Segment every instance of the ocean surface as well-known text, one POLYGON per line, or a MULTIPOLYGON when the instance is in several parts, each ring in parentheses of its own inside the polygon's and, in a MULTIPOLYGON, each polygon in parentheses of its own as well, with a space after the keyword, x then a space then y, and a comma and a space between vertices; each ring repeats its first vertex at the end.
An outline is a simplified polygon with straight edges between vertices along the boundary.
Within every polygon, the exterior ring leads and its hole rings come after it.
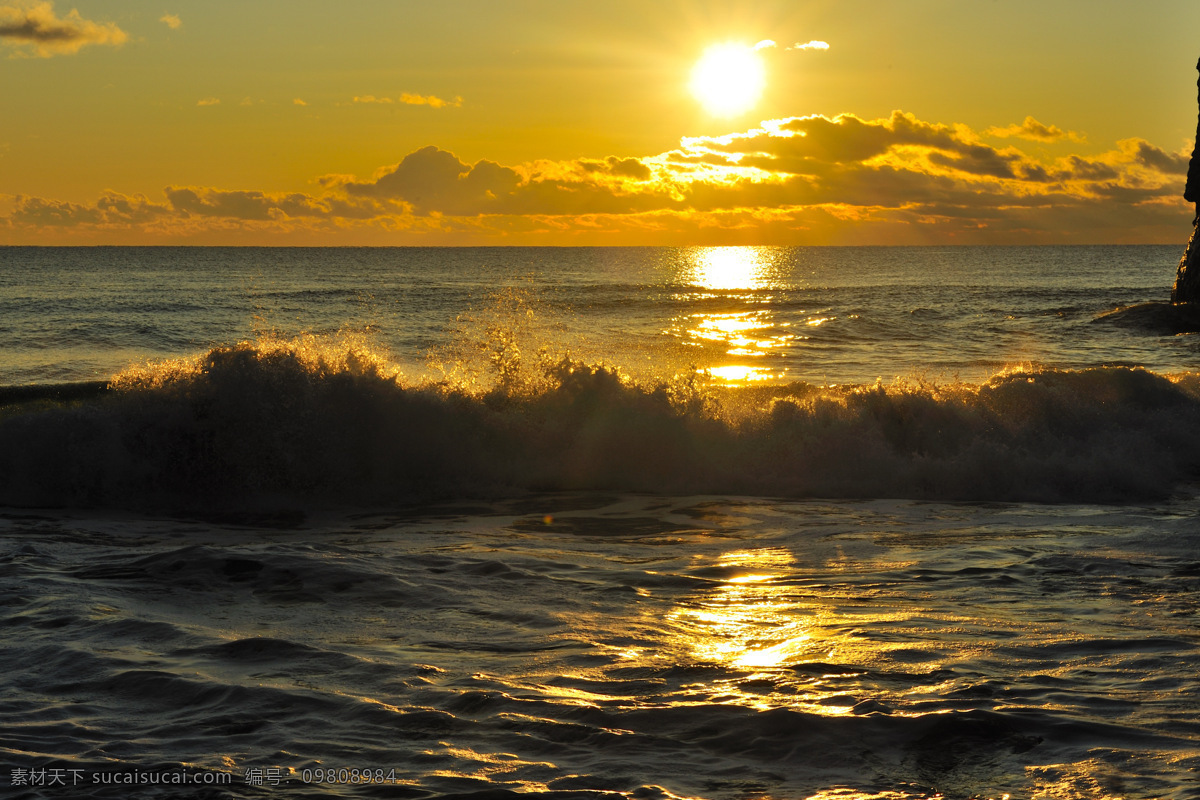
POLYGON ((1163 322, 1180 246, 901 248, 0 248, 0 796, 19 798, 552 798, 556 800, 904 800, 908 798, 1200 798, 1200 338, 1163 322))

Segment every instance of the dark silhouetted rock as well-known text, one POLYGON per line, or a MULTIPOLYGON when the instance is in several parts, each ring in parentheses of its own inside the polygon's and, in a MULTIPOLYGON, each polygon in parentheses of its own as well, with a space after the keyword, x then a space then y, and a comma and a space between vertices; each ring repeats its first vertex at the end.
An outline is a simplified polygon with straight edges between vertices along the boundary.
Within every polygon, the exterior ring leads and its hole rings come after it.
POLYGON ((1171 298, 1172 304, 1191 303, 1200 301, 1200 244, 1197 240, 1197 229, 1194 222, 1193 230, 1179 264, 1171 298))
MULTIPOLYGON (((1197 204, 1197 215, 1193 222, 1193 230, 1184 253, 1179 264, 1171 298, 1172 304, 1193 303, 1200 302, 1200 241, 1197 241, 1197 222, 1200 222, 1200 115, 1198 117, 1196 141, 1190 161, 1184 193, 1185 199, 1197 204)), ((1200 105, 1200 80, 1198 80, 1198 105, 1200 105)), ((1200 61, 1196 68, 1200 72, 1200 61)))
MULTIPOLYGON (((1184 194, 1185 199, 1191 202, 1200 204, 1200 116, 1198 116, 1196 137, 1187 176, 1184 194)), ((1200 71, 1200 61, 1198 61, 1196 70, 1200 71)), ((1200 80, 1198 80, 1198 94, 1200 94, 1200 80)))

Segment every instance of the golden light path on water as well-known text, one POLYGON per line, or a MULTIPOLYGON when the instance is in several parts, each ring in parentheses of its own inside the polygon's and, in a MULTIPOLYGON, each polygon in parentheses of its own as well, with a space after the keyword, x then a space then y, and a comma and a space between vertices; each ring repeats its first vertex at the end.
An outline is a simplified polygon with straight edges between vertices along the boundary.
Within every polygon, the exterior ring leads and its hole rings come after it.
MULTIPOLYGON (((657 669, 669 665, 699 665, 720 669, 708 678, 658 696, 654 702, 675 706, 718 703, 767 710, 783 707, 827 717, 865 713, 880 707, 879 702, 905 704, 905 696, 847 694, 847 683, 857 683, 864 670, 886 661, 896 644, 866 640, 855 634, 865 625, 905 628, 921 611, 905 605, 896 606, 880 597, 866 597, 824 586, 817 592, 802 579, 803 568, 788 549, 776 547, 731 550, 706 563, 701 570, 715 577, 709 586, 680 601, 664 613, 656 613, 654 622, 639 618, 631 623, 642 633, 656 629, 655 641, 621 648, 615 653, 631 665, 657 669)), ((569 703, 623 702, 619 697, 571 688, 540 685, 539 689, 569 703)))
POLYGON ((678 609, 671 615, 695 631, 695 638, 688 643, 696 657, 705 661, 723 663, 739 668, 776 667, 802 658, 811 646, 812 638, 807 621, 796 617, 794 604, 781 594, 772 582, 795 561, 785 550, 732 551, 723 557, 718 565, 748 571, 729 578, 719 587, 714 596, 693 607, 678 609))
POLYGON ((692 279, 696 285, 715 290, 758 289, 769 288, 771 282, 768 271, 769 263, 766 252, 762 247, 721 247, 695 248, 692 252, 694 257, 692 279))
MULTIPOLYGON (((792 331, 793 323, 779 318, 773 307, 775 299, 772 291, 784 288, 785 283, 781 280, 777 249, 757 247, 722 247, 695 248, 689 252, 689 262, 681 278, 695 288, 688 299, 715 306, 711 311, 695 312, 676 318, 671 333, 682 338, 685 344, 704 349, 720 349, 720 363, 706 365, 705 369, 715 378, 729 384, 786 380, 786 369, 761 365, 769 357, 781 358, 795 341, 808 337, 792 331), (755 308, 746 310, 747 303, 755 308)), ((805 321, 808 325, 820 324, 828 320, 805 321)))
POLYGON ((726 552, 712 567, 724 576, 710 591, 678 606, 666 615, 673 640, 670 647, 683 660, 710 664, 742 673, 735 680, 694 687, 698 695, 764 710, 785 706, 827 716, 840 716, 852 713, 854 702, 839 692, 826 689, 821 675, 801 675, 791 672, 793 666, 843 659, 853 650, 856 663, 864 663, 871 658, 837 632, 843 621, 832 607, 815 600, 795 585, 796 560, 788 550, 779 547, 726 552))

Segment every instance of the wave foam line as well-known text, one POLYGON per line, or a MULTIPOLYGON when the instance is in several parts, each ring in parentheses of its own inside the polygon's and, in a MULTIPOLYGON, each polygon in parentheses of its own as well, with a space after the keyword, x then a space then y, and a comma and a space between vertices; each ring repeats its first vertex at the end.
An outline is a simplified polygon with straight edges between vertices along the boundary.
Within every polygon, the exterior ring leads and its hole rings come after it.
POLYGON ((1200 451, 1200 375, 1165 377, 1140 369, 1110 367, 1075 371, 1030 368, 1004 372, 979 385, 902 383, 890 386, 706 388, 694 380, 636 384, 610 368, 565 360, 546 366, 536 378, 477 391, 446 384, 406 385, 386 359, 360 343, 323 343, 309 337, 287 342, 270 340, 218 348, 196 358, 131 369, 115 378, 108 392, 12 404, 0 409, 0 504, 12 506, 100 506, 153 509, 241 508, 300 503, 381 505, 537 491, 595 489, 682 494, 746 494, 793 497, 1110 502, 1163 497, 1196 474, 1200 451))

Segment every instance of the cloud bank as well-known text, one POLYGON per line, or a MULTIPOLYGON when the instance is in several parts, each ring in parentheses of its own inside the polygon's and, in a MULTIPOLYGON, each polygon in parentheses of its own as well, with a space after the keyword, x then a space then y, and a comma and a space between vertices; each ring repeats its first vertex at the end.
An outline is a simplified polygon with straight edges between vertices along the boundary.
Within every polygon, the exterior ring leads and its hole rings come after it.
POLYGON ((83 19, 75 9, 63 17, 56 16, 51 2, 28 3, 0 5, 0 41, 17 48, 19 52, 32 52, 41 57, 75 53, 87 45, 100 44, 118 46, 126 42, 129 36, 114 23, 99 23, 83 19))
POLYGON ((758 127, 721 136, 685 137, 676 149, 651 155, 545 160, 507 165, 484 159, 469 164, 450 151, 430 144, 367 176, 328 175, 317 178, 312 193, 168 185, 160 199, 109 192, 90 206, 22 195, 13 197, 11 214, 0 219, 0 241, 200 241, 212 243, 479 244, 859 244, 1066 243, 1182 241, 1192 215, 1180 195, 1189 158, 1140 139, 1128 139, 1103 152, 1055 157, 1026 151, 1007 141, 1077 141, 1070 133, 1027 117, 1022 125, 976 132, 961 124, 934 123, 897 110, 887 117, 869 120, 851 114, 798 116, 764 121, 758 127), (984 141, 988 136, 1007 139, 1001 147, 984 141))

